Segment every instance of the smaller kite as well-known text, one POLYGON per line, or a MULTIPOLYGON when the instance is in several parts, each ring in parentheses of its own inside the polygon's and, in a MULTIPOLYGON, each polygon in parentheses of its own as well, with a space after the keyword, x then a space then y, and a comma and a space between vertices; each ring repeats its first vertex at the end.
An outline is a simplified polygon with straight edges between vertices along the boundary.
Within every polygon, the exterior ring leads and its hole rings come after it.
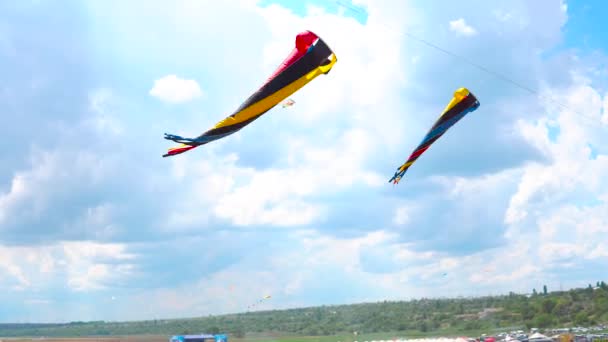
POLYGON ((394 175, 389 181, 396 185, 415 161, 438 139, 452 126, 467 114, 476 110, 481 105, 476 97, 466 88, 460 88, 454 92, 453 98, 436 121, 422 141, 416 148, 405 163, 398 168, 394 175))
POLYGON ((259 299, 253 304, 251 304, 247 306, 247 310, 253 309, 253 308, 257 307, 257 305, 262 303, 265 300, 271 299, 272 298, 271 295, 265 295, 264 297, 259 299))
POLYGON ((293 106, 295 103, 295 101, 294 100, 290 98, 291 99, 289 99, 282 104, 282 108, 285 108, 293 106))

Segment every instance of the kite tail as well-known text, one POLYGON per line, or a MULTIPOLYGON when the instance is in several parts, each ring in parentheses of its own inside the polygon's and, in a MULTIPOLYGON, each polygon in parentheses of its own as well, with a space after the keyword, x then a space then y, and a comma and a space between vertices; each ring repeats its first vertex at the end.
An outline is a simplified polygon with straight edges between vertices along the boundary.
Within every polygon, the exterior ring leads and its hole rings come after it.
POLYGON ((197 143, 197 139, 190 138, 186 138, 176 135, 165 133, 164 136, 165 139, 173 141, 179 143, 183 144, 187 144, 189 145, 193 143, 197 143))
POLYGON ((170 148, 169 149, 167 153, 163 155, 163 159, 165 157, 172 156, 183 153, 192 149, 196 148, 197 146, 183 144, 181 145, 176 147, 170 148))
POLYGON ((398 169, 396 173, 394 175, 388 182, 391 183, 391 182, 396 185, 397 184, 398 184, 401 179, 404 175, 406 173, 407 169, 404 170, 398 169))

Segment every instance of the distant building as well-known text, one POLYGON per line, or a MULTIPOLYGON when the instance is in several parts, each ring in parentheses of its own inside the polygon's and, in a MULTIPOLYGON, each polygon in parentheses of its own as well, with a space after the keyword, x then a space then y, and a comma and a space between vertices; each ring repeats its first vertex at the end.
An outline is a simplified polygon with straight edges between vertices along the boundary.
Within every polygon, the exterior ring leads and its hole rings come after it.
POLYGON ((217 342, 228 342, 228 337, 224 334, 219 334, 215 335, 209 334, 200 334, 196 335, 178 335, 172 336, 169 340, 169 342, 212 342, 210 341, 217 342))

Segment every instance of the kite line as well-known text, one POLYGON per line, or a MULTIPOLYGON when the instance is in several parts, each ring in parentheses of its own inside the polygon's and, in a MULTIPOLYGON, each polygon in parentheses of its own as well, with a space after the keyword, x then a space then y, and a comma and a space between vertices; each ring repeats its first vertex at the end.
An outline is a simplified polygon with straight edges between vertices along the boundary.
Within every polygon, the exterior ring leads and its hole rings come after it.
MULTIPOLYGON (((379 26, 382 26, 391 31, 399 35, 409 38, 457 59, 459 59, 469 65, 495 77, 503 81, 539 97, 554 103, 566 110, 568 110, 596 124, 597 124, 597 118, 592 117, 575 110, 557 100, 552 96, 543 95, 538 91, 520 83, 502 74, 492 70, 463 56, 450 51, 424 39, 416 36, 405 30, 400 32, 388 25, 382 23, 378 23, 379 26)), ((347 4, 339 0, 330 0, 339 6, 362 15, 367 15, 362 10, 352 5, 347 4)))

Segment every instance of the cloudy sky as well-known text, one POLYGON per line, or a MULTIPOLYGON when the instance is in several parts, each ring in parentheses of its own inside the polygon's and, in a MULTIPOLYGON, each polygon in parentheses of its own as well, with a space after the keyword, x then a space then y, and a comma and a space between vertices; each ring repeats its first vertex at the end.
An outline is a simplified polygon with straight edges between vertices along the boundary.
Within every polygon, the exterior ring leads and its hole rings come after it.
POLYGON ((241 311, 268 293, 274 297, 258 308, 265 309, 432 296, 466 296, 530 291, 545 284, 551 289, 585 286, 600 279, 608 263, 608 47, 601 14, 608 11, 605 1, 514 0, 507 2, 370 0, 317 0, 308 2, 236 0, 89 0, 0 1, 0 217, 0 321, 119 320, 193 316, 241 311), (297 104, 289 109, 277 108, 235 135, 173 158, 160 158, 171 143, 163 139, 163 132, 196 136, 236 109, 270 74, 293 48, 295 34, 308 28, 322 37, 339 58, 331 73, 319 77, 292 97, 297 104), (398 187, 386 183, 449 101, 454 90, 462 86, 472 89, 482 106, 451 129, 413 166, 398 187), (433 43, 538 92, 538 96, 411 38, 413 36, 433 43))

